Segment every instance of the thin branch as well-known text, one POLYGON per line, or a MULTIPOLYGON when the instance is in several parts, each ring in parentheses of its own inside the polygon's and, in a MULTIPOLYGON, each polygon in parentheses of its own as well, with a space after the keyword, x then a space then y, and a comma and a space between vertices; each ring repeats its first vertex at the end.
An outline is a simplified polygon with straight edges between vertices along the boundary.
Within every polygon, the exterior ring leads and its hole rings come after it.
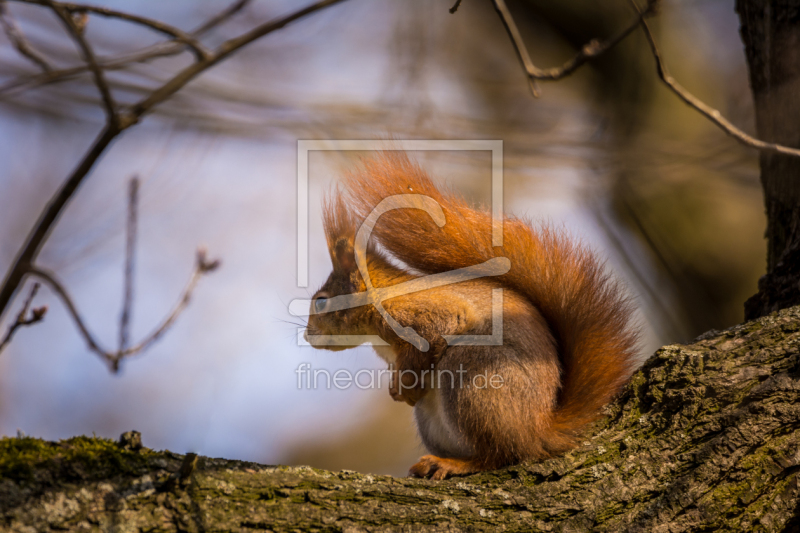
MULTIPOLYGON (((749 135, 734 125, 721 114, 718 110, 711 107, 696 97, 683 87, 669 74, 658 47, 654 36, 646 20, 641 17, 641 24, 653 55, 656 61, 657 73, 660 80, 685 103, 699 112, 727 134, 746 146, 769 152, 800 157, 800 149, 785 146, 760 140, 749 135)), ((636 11, 642 13, 635 1, 630 1, 636 11)))
POLYGON ((459 8, 462 2, 462 0, 456 0, 453 6, 449 9, 449 13, 451 14, 455 14, 459 8))
POLYGON ((192 36, 196 37, 207 32, 225 21, 246 7, 252 0, 238 0, 222 11, 214 16, 202 25, 192 32, 192 36))
POLYGON ((27 268, 27 272, 39 278, 45 282, 57 293, 64 303, 75 322, 81 334, 84 338, 89 348, 108 362, 111 357, 109 353, 101 349, 99 345, 87 328, 71 297, 65 287, 57 280, 53 274, 43 269, 31 266, 27 268))
POLYGON ((33 286, 31 291, 22 308, 18 314, 14 323, 9 328, 5 336, 0 343, 0 354, 10 342, 17 329, 24 326, 28 326, 42 321, 48 309, 46 305, 31 310, 30 317, 26 317, 40 286, 37 282, 33 286))
POLYGON ((174 323, 180 314, 189 303, 192 293, 201 277, 205 274, 219 268, 220 260, 207 261, 204 249, 199 249, 197 255, 197 259, 194 271, 189 282, 181 295, 179 302, 172 311, 157 328, 141 342, 135 346, 114 352, 103 349, 95 338, 90 332, 67 290, 62 283, 58 281, 53 273, 39 267, 31 266, 26 269, 28 273, 37 277, 45 282, 56 292, 63 302, 90 350, 100 357, 110 368, 114 372, 118 372, 122 359, 143 352, 162 336, 174 323))
POLYGON ((100 7, 77 4, 62 4, 71 12, 91 12, 102 16, 119 19, 142 25, 161 33, 172 37, 177 41, 186 45, 193 50, 197 59, 202 60, 207 59, 211 52, 200 42, 196 38, 180 29, 159 21, 139 16, 106 8, 100 7))
POLYGON ((538 97, 541 94, 536 80, 556 81, 571 74, 590 60, 603 54, 623 40, 643 22, 646 16, 652 13, 657 0, 648 0, 646 9, 637 16, 629 25, 616 35, 606 41, 594 39, 584 45, 576 55, 560 67, 545 69, 541 69, 535 66, 528 53, 526 45, 504 0, 493 0, 494 7, 500 17, 513 44, 518 57, 524 69, 534 96, 538 97))
MULTIPOLYGON (((225 42, 211 58, 194 64, 178 73, 175 77, 138 104, 121 120, 108 124, 79 165, 50 201, 32 230, 7 273, 0 288, 0 319, 4 313, 17 290, 27 270, 34 262, 49 233, 61 212, 100 156, 121 131, 135 124, 141 115, 176 92, 192 79, 248 44, 309 14, 345 0, 324 0, 311 5, 283 18, 266 23, 239 37, 225 42)), ((64 22, 71 28, 76 27, 70 16, 65 14, 68 20, 64 22)), ((96 79, 104 80, 95 60, 92 68, 101 74, 96 79)), ((80 41, 85 45, 85 41, 81 37, 80 41)))
MULTIPOLYGON (((98 63, 103 70, 118 70, 126 67, 133 63, 139 63, 162 57, 167 57, 179 54, 185 49, 185 45, 174 41, 159 43, 134 52, 98 63)), ((68 80, 89 70, 88 66, 82 65, 75 67, 57 70, 19 80, 14 80, 0 87, 0 95, 8 95, 19 90, 33 88, 42 85, 68 80)), ((239 0, 204 23, 190 34, 192 38, 196 39, 225 21, 245 7, 252 0, 239 0)))
POLYGON ((560 67, 544 70, 535 66, 531 60, 524 42, 504 0, 492 0, 495 8, 504 24, 528 78, 534 96, 538 97, 540 93, 536 80, 555 81, 567 76, 591 59, 604 53, 626 38, 638 26, 642 27, 655 60, 659 79, 684 102, 702 114, 726 133, 744 145, 764 151, 800 157, 800 149, 785 146, 760 140, 749 135, 731 123, 717 110, 706 104, 680 85, 668 72, 654 37, 646 20, 647 16, 653 13, 658 0, 648 0, 644 9, 640 9, 634 0, 629 0, 637 14, 636 19, 620 33, 606 41, 593 40, 586 44, 577 55, 560 67))
POLYGON ((119 340, 119 352, 123 351, 127 348, 129 341, 129 332, 133 299, 133 286, 134 262, 136 238, 137 222, 138 194, 139 182, 138 177, 130 179, 128 201, 128 215, 126 227, 126 248, 124 278, 124 295, 122 312, 120 317, 119 340))
POLYGON ((78 166, 51 199, 26 239, 25 243, 19 252, 0 287, 0 318, 8 306, 17 289, 21 283, 28 268, 35 260, 42 246, 63 209, 100 156, 116 136, 120 133, 119 129, 107 127, 95 141, 78 166))
POLYGON ((114 128, 118 127, 119 119, 114 101, 108 84, 103 71, 98 64, 92 49, 83 35, 82 28, 78 27, 71 13, 63 7, 52 0, 41 0, 41 4, 50 7, 62 21, 82 52, 83 57, 93 75, 102 99, 106 113, 109 127, 114 128))
POLYGON ((534 97, 539 97, 541 93, 537 82, 536 82, 539 70, 533 63, 528 53, 527 48, 520 34, 515 22, 503 0, 493 0, 493 4, 503 23, 505 28, 511 39, 518 57, 526 73, 529 82, 529 86, 534 97))
POLYGON ((56 5, 71 14, 93 13, 105 17, 119 19, 144 26, 173 38, 178 41, 187 45, 193 50, 198 60, 205 60, 210 54, 208 49, 192 36, 177 28, 162 22, 152 19, 107 8, 83 4, 57 2, 54 0, 15 0, 22 2, 49 6, 56 5))
POLYGON ((31 47, 24 35, 8 11, 6 1, 0 0, 0 22, 6 35, 20 54, 28 59, 41 68, 44 72, 48 72, 52 71, 52 67, 44 58, 44 57, 31 47))
POLYGON ((148 111, 174 94, 198 75, 217 63, 225 59, 242 48, 266 35, 310 14, 345 0, 321 0, 309 6, 279 19, 265 23, 242 35, 228 40, 221 44, 211 57, 204 61, 195 63, 187 67, 166 83, 156 90, 148 97, 142 100, 131 108, 131 115, 137 119, 148 111))
POLYGON ((221 264, 220 260, 207 261, 205 248, 200 248, 197 252, 195 269, 177 304, 169 315, 162 321, 161 325, 154 329, 145 339, 135 346, 119 353, 117 357, 117 365, 119 359, 134 354, 144 351, 161 337, 174 323, 180 314, 186 307, 198 282, 202 276, 217 269, 221 264))

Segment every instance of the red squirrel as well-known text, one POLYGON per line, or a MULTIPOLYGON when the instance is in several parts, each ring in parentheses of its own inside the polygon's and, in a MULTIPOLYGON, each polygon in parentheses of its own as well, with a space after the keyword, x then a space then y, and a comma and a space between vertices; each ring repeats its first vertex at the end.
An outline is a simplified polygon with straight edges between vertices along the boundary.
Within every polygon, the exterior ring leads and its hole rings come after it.
MULTIPOLYGON (((392 398, 412 405, 421 440, 429 452, 410 468, 410 475, 437 480, 560 455, 578 444, 581 428, 599 416, 601 408, 619 392, 636 367, 637 334, 631 323, 632 305, 617 282, 606 273, 602 262, 584 246, 552 227, 535 228, 527 221, 509 216, 502 220, 502 247, 493 247, 491 213, 471 207, 455 193, 438 189, 425 172, 402 152, 392 151, 367 160, 344 179, 344 192, 336 188, 323 205, 324 227, 334 271, 313 298, 306 335, 313 346, 315 335, 378 335, 390 345, 374 348, 394 369, 389 390, 392 398), (364 293, 369 287, 384 288, 435 274, 466 268, 501 256, 511 262, 507 273, 448 284, 385 299, 382 307, 400 326, 412 328, 424 341, 422 348, 394 330, 375 305, 328 309, 336 296, 364 293), (380 248, 369 242, 364 253, 358 251, 357 234, 362 223, 385 198, 411 194, 426 196, 436 202, 445 216, 442 226, 424 209, 398 208, 381 214, 371 231, 380 248), (449 345, 445 336, 493 334, 493 288, 502 290, 502 345, 449 345), (360 252, 368 273, 366 281, 358 267, 360 252)), ((343 349, 350 346, 316 345, 328 349, 343 349)))

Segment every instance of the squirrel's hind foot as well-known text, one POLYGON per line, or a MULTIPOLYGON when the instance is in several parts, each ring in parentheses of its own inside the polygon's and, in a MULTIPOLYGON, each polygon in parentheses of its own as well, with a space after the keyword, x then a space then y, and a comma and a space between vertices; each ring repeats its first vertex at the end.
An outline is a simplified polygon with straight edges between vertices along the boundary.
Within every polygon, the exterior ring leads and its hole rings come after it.
POLYGON ((468 459, 442 458, 431 455, 427 455, 420 458, 420 460, 410 468, 409 473, 410 477, 428 478, 434 480, 442 480, 452 476, 465 475, 481 471, 485 469, 473 461, 468 459))

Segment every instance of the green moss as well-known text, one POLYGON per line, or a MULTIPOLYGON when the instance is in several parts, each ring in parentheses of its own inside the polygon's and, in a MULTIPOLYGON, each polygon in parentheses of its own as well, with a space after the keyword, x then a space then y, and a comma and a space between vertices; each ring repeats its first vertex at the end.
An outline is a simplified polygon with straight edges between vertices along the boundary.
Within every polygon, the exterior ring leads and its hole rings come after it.
POLYGON ((595 518, 597 523, 601 523, 606 522, 611 518, 618 515, 624 511, 625 507, 621 502, 615 502, 611 504, 598 510, 595 518))
POLYGON ((147 466, 148 457, 155 456, 154 452, 145 449, 135 452, 119 447, 116 442, 108 439, 80 436, 54 443, 31 437, 13 438, 7 437, 0 439, 0 477, 7 478, 18 482, 29 481, 33 479, 37 471, 48 473, 60 472, 68 479, 100 478, 105 476, 135 473, 147 466))
POLYGON ((576 468, 589 468, 596 465, 605 464, 615 464, 620 455, 619 445, 615 443, 601 442, 596 442, 594 448, 595 452, 587 457, 585 461, 576 466, 576 468))

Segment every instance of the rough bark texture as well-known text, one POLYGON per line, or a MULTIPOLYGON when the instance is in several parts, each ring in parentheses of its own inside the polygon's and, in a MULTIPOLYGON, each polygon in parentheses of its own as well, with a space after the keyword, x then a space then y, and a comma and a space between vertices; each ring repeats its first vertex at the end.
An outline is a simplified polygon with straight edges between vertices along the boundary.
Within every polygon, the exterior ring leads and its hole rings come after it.
POLYGON ((796 531, 800 526, 800 511, 797 507, 800 431, 800 313, 798 306, 722 332, 710 332, 693 344, 665 346, 649 359, 582 447, 558 459, 445 481, 433 481, 324 471, 303 467, 269 466, 219 459, 199 458, 141 448, 128 435, 123 444, 96 438, 78 437, 55 444, 28 437, 0 439, 0 529, 7 531, 90 530, 139 531, 307 531, 631 531, 654 532, 707 531, 796 531))
MULTIPOLYGON (((737 0, 736 8, 741 24, 741 34, 745 47, 755 105, 757 135, 761 139, 793 147, 800 147, 800 0, 737 0)), ((768 221, 766 233, 768 242, 767 273, 759 282, 759 292, 745 304, 745 315, 748 320, 779 309, 800 303, 800 158, 766 153, 760 155, 761 176, 768 221)))

